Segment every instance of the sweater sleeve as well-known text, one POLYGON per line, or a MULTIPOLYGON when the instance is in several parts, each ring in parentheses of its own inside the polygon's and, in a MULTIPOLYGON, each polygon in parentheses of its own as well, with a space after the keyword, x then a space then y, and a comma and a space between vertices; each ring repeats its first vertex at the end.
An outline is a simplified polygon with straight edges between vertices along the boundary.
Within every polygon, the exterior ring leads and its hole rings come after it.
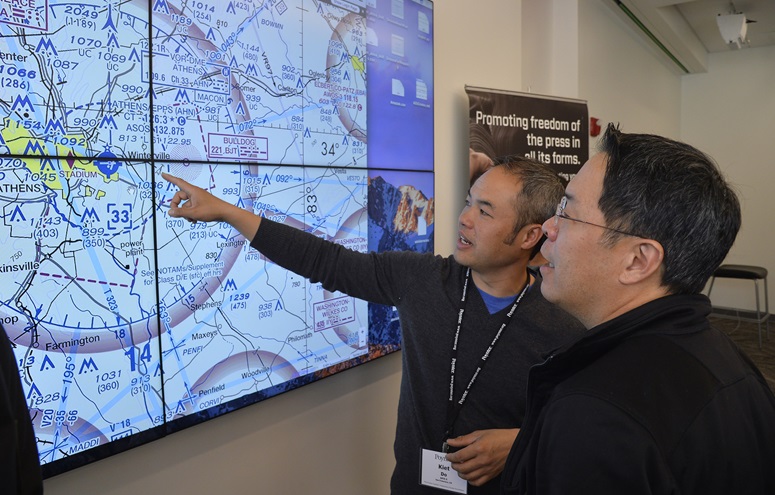
POLYGON ((274 263, 316 283, 320 282, 325 289, 331 291, 339 291, 354 297, 381 304, 397 305, 411 288, 410 280, 422 275, 418 270, 427 270, 428 263, 421 263, 420 259, 430 256, 411 252, 361 253, 295 228, 263 218, 259 228, 250 245, 274 263))

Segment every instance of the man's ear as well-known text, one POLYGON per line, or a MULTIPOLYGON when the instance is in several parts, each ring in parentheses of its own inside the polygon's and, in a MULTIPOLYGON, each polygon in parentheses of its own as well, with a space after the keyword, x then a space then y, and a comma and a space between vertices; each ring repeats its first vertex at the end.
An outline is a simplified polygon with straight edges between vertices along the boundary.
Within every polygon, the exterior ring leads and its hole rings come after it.
POLYGON ((523 250, 531 251, 534 247, 541 239, 543 235, 541 224, 528 224, 522 228, 518 234, 517 240, 519 241, 523 250))
POLYGON ((664 250, 660 243, 650 239, 636 238, 627 252, 625 268, 620 277, 620 283, 628 285, 640 282, 654 276, 658 276, 661 285, 661 270, 664 257, 664 250))

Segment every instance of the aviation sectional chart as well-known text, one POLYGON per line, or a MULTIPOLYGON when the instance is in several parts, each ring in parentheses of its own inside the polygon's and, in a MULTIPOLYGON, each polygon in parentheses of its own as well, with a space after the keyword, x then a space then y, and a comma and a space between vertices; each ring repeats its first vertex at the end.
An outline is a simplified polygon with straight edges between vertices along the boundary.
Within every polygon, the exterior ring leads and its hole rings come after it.
MULTIPOLYGON (((166 370, 179 370, 166 375, 164 384, 169 418, 202 410, 367 353, 367 307, 365 302, 342 295, 328 293, 321 287, 276 266, 249 247, 249 241, 224 224, 214 227, 203 224, 189 225, 185 220, 166 217, 164 229, 159 230, 159 284, 161 309, 163 362, 166 370)), ((236 168, 220 166, 208 172, 198 167, 189 177, 186 170, 172 172, 209 187, 208 183, 219 184, 217 194, 268 218, 299 227, 359 251, 366 251, 366 176, 363 170, 308 169, 281 167, 236 168)), ((175 189, 164 187, 164 196, 170 199, 175 189)))
POLYGON ((3 97, 0 103, 0 318, 15 348, 36 432, 42 464, 50 463, 325 369, 370 353, 367 303, 324 289, 278 267, 249 247, 249 241, 225 224, 190 224, 165 214, 175 188, 161 179, 160 172, 169 171, 236 205, 364 252, 368 249, 367 190, 366 18, 363 2, 290 0, 202 1, 80 1, 19 2, 0 0, 0 79, 3 97))
POLYGON ((186 2, 181 6, 168 0, 153 0, 150 17, 147 2, 134 0, 118 3, 99 1, 92 3, 52 2, 33 10, 3 8, 6 19, 0 46, 17 64, 1 65, 6 105, 10 103, 5 128, 16 128, 20 135, 5 145, 23 144, 24 154, 94 156, 107 160, 117 157, 134 159, 247 160, 285 164, 366 166, 365 19, 362 15, 321 2, 283 0, 259 2, 186 2), (155 147, 151 158, 151 128, 155 147))

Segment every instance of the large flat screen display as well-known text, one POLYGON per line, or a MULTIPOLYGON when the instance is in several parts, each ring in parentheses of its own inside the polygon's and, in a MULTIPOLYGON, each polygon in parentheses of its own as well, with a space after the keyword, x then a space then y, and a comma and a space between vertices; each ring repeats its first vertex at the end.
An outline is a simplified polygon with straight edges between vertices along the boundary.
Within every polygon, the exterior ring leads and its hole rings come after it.
POLYGON ((249 241, 225 223, 193 224, 167 216, 167 208, 175 188, 161 178, 161 171, 177 175, 240 207, 362 252, 400 249, 433 252, 433 7, 428 0, 109 1, 105 0, 0 2, 0 320, 14 345, 45 476, 55 475, 400 349, 400 331, 394 309, 331 292, 277 266, 249 246, 249 241))

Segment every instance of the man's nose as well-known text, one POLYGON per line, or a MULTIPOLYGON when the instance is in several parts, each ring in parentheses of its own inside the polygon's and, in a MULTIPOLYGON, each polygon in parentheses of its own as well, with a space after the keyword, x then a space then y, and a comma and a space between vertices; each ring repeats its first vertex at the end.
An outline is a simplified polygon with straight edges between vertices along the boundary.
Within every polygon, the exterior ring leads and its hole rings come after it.
POLYGON ((547 239, 552 241, 556 239, 557 231, 557 220, 556 215, 546 220, 542 225, 542 232, 546 235, 547 239))
POLYGON ((458 219, 458 223, 461 225, 470 226, 471 221, 471 217, 470 213, 472 209, 468 206, 464 207, 460 214, 458 219))

